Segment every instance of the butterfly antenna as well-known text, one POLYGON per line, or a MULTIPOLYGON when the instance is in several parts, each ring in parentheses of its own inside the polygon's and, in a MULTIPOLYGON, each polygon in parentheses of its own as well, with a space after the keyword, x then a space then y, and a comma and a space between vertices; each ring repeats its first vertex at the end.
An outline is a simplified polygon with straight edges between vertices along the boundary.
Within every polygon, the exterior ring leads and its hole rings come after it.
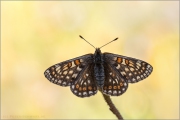
POLYGON ((112 42, 117 40, 119 38, 115 38, 115 39, 111 41, 100 47, 101 48, 112 42))
POLYGON ((93 47, 96 49, 94 46, 85 39, 80 35, 79 36, 80 38, 84 40, 88 43, 93 47))

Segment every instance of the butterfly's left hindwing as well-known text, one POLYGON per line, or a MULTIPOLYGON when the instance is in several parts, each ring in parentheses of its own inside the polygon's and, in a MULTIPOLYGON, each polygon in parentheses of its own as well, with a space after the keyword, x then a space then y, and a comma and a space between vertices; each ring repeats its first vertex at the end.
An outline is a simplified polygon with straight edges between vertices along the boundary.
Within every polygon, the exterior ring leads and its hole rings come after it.
POLYGON ((56 64, 48 68, 44 73, 45 77, 51 82, 52 82, 61 86, 69 86, 75 82, 80 74, 85 70, 88 65, 89 64, 93 62, 93 57, 92 59, 93 54, 89 54, 85 55, 72 59, 56 64))
POLYGON ((121 74, 119 74, 119 72, 111 66, 111 64, 106 63, 106 60, 104 65, 105 71, 105 79, 104 84, 102 90, 103 93, 113 96, 118 96, 122 94, 127 90, 128 86, 128 84, 121 74))

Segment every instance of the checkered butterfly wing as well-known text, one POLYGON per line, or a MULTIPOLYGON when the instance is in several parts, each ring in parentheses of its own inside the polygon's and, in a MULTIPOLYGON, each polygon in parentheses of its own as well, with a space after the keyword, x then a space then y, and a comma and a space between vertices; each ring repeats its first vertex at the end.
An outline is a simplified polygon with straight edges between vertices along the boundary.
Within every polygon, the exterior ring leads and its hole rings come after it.
POLYGON ((71 87, 71 91, 76 95, 80 97, 88 96, 95 94, 97 91, 96 86, 92 78, 92 71, 90 66, 93 61, 93 54, 88 54, 83 56, 82 56, 65 61, 54 65, 48 68, 44 73, 45 76, 49 81, 61 86, 69 86, 71 87), (91 92, 88 92, 86 95, 85 93, 88 89, 88 87, 91 92), (82 95, 80 94, 81 92, 82 94, 82 95), (89 70, 91 71, 88 71, 89 70))
POLYGON ((138 82, 144 79, 150 75, 153 69, 151 65, 144 61, 137 59, 129 57, 118 55, 110 53, 104 53, 104 57, 107 62, 108 60, 108 63, 114 68, 112 69, 116 69, 126 81, 126 82, 133 83, 138 82))
POLYGON ((128 86, 128 83, 134 83, 144 79, 150 75, 153 69, 151 65, 141 60, 124 56, 114 54, 110 53, 104 53, 104 60, 106 64, 105 67, 105 72, 106 76, 105 81, 103 88, 103 92, 110 95, 115 96, 117 96, 123 94, 126 90, 128 86))
POLYGON ((119 72, 115 69, 114 69, 112 65, 107 62, 109 61, 105 61, 104 67, 105 69, 105 79, 102 91, 103 93, 113 96, 118 96, 122 94, 127 90, 128 86, 127 80, 126 82, 125 80, 121 74, 119 74, 119 72))
POLYGON ((97 93, 97 87, 94 77, 94 65, 95 64, 91 63, 89 64, 88 64, 84 71, 81 74, 78 79, 77 81, 76 79, 76 81, 72 83, 71 87, 70 87, 72 92, 77 96, 80 97, 88 97, 93 95, 97 93))

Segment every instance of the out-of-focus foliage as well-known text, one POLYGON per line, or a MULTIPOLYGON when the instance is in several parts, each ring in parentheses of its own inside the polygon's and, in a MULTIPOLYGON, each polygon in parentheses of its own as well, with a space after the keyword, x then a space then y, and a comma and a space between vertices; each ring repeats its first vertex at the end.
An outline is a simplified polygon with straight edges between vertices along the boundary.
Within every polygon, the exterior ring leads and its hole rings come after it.
POLYGON ((70 119, 74 118, 79 119, 115 119, 116 117, 111 113, 100 92, 93 97, 85 98, 79 98, 72 94, 69 87, 61 87, 51 83, 45 78, 43 74, 46 69, 52 65, 88 53, 92 53, 96 50, 77 36, 81 35, 96 47, 99 47, 113 39, 119 37, 117 41, 110 44, 103 48, 101 52, 107 52, 114 53, 141 59, 150 63, 153 67, 153 73, 147 79, 135 84, 130 84, 126 93, 118 97, 111 97, 114 103, 120 111, 123 117, 127 119, 178 119, 179 115, 179 24, 179 6, 178 1, 105 1, 98 2, 94 1, 8 1, 2 1, 1 4, 1 118, 6 119, 70 119))

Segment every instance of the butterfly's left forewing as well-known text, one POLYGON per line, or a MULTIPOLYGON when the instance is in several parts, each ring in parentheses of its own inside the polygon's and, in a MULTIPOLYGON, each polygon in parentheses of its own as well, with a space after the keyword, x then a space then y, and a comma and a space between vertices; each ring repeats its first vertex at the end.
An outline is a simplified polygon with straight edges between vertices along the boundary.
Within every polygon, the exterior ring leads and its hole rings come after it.
POLYGON ((134 83, 140 81, 144 79, 150 75, 153 69, 151 65, 144 61, 137 59, 129 57, 119 55, 110 53, 103 53, 105 61, 113 67, 114 70, 115 68, 118 72, 123 78, 125 80, 130 83, 134 83))
POLYGON ((88 65, 89 64, 93 62, 92 57, 94 55, 90 54, 88 54, 75 58, 59 63, 52 66, 47 69, 44 73, 45 77, 51 82, 52 82, 61 86, 68 86, 72 85, 86 68, 88 65))

